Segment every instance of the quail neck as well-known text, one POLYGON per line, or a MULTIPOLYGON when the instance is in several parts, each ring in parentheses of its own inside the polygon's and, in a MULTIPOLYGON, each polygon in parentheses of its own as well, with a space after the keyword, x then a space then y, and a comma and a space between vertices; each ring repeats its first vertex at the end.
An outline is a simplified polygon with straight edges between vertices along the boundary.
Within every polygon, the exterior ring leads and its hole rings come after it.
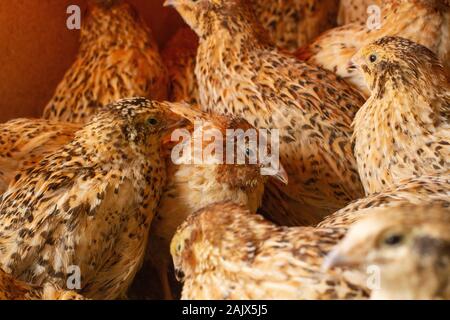
POLYGON ((246 35, 245 39, 248 45, 256 45, 260 42, 256 38, 261 37, 268 39, 262 27, 257 21, 256 17, 251 10, 250 4, 233 1, 228 5, 215 6, 208 4, 209 8, 200 7, 199 5, 185 6, 183 5, 177 6, 177 9, 183 17, 188 25, 197 33, 201 40, 205 40, 209 37, 217 37, 224 40, 238 40, 234 37, 239 37, 246 35))

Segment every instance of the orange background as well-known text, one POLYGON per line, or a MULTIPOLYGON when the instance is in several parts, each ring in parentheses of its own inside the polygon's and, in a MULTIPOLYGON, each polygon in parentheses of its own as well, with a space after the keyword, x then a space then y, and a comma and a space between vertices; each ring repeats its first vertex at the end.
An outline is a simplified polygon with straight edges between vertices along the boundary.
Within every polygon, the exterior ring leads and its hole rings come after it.
MULTIPOLYGON (((68 6, 74 4, 79 5, 83 13, 86 5, 85 0, 0 0, 0 122, 17 117, 39 117, 46 103, 51 97, 56 86, 74 60, 78 47, 79 30, 67 30, 66 21, 69 16, 66 12, 68 6)), ((129 0, 138 10, 152 30, 161 47, 183 22, 176 12, 172 9, 162 7, 163 0, 129 0)))

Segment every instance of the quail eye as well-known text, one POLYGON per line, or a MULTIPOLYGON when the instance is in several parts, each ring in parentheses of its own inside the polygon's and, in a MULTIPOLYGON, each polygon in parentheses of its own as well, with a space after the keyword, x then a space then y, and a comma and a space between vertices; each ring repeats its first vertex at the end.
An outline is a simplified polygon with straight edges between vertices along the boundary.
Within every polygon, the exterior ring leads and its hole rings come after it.
POLYGON ((158 120, 154 118, 149 118, 147 121, 148 124, 154 126, 158 124, 158 120))
POLYGON ((395 246, 401 243, 402 243, 404 237, 402 235, 398 234, 394 234, 385 238, 384 241, 385 244, 391 246, 395 246))
POLYGON ((377 56, 375 54, 371 54, 369 57, 370 62, 374 63, 377 59, 377 56))
POLYGON ((181 244, 178 244, 176 248, 177 252, 181 252, 182 248, 181 244))

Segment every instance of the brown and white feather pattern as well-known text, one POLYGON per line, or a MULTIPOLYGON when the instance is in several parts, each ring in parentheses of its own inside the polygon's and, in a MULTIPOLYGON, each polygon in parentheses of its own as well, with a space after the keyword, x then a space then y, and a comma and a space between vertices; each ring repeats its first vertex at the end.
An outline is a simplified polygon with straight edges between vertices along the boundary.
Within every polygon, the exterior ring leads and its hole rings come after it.
POLYGON ((355 155, 357 159, 360 176, 367 194, 381 191, 387 187, 395 185, 402 179, 427 175, 450 174, 450 85, 440 62, 429 49, 405 39, 394 37, 385 37, 364 48, 353 58, 360 67, 372 92, 371 97, 356 115, 354 122, 355 155), (369 61, 370 57, 377 59, 373 62, 369 61))
POLYGON ((80 123, 86 123, 101 107, 120 99, 140 96, 159 101, 167 99, 168 82, 167 71, 160 56, 157 45, 149 29, 140 18, 135 10, 128 3, 121 1, 107 6, 100 1, 90 1, 81 31, 79 52, 74 63, 66 73, 44 111, 44 118, 48 119, 80 123))
POLYGON ((104 299, 114 299, 125 293, 144 256, 150 224, 160 197, 165 179, 164 163, 161 159, 159 147, 161 138, 159 133, 164 127, 153 127, 147 123, 148 117, 155 118, 162 126, 167 116, 162 105, 140 98, 121 101, 108 107, 77 133, 73 141, 45 157, 34 167, 21 172, 16 182, 3 194, 0 204, 0 267, 15 277, 35 285, 42 285, 48 282, 64 287, 73 265, 81 269, 81 293, 89 298, 104 299))
POLYGON ((450 25, 450 5, 442 0, 391 0, 382 10, 381 28, 370 30, 366 24, 353 23, 327 31, 306 47, 302 48, 297 52, 297 56, 304 60, 334 72, 354 85, 368 97, 369 92, 362 75, 349 63, 354 54, 361 48, 384 36, 397 36, 409 39, 427 47, 435 53, 443 61, 445 69, 450 73, 450 39, 449 35, 450 25))
POLYGON ((339 0, 285 0, 281 1, 267 0, 254 0, 253 5, 254 11, 259 21, 263 27, 267 29, 272 39, 279 48, 292 51, 299 47, 307 44, 321 33, 335 26, 339 0))
MULTIPOLYGON (((264 185, 267 179, 260 174, 260 166, 256 164, 245 164, 241 165, 229 164, 175 164, 168 158, 167 165, 167 177, 168 181, 163 193, 157 213, 151 227, 147 256, 154 267, 160 271, 160 276, 165 283, 171 260, 169 249, 171 240, 177 228, 187 217, 204 207, 216 202, 231 201, 245 207, 254 213, 260 207, 264 190, 264 185)), ((194 110, 194 107, 188 109, 177 107, 171 111, 182 112, 183 116, 193 121, 201 121, 201 127, 204 132, 212 129, 217 130, 225 137, 227 129, 241 129, 246 130, 251 127, 243 120, 231 117, 211 115, 194 110)), ((198 144, 190 140, 192 156, 196 153, 195 148, 198 144)), ((205 137, 201 144, 205 149, 209 142, 205 137)), ((223 146, 226 151, 227 140, 220 140, 223 146)), ((194 128, 190 127, 185 128, 192 132, 194 128)))
POLYGON ((236 0, 218 5, 211 4, 205 13, 201 7, 194 4, 181 6, 188 0, 181 0, 180 5, 176 5, 177 9, 200 36, 200 46, 198 51, 196 70, 202 107, 214 112, 241 116, 256 128, 280 129, 280 149, 281 161, 289 175, 289 185, 281 190, 287 197, 294 200, 293 213, 286 213, 288 220, 281 216, 272 218, 281 223, 298 224, 304 221, 296 210, 305 208, 315 208, 314 214, 319 218, 340 208, 352 200, 362 195, 362 189, 356 169, 356 163, 352 154, 351 141, 351 123, 356 112, 363 103, 363 98, 344 81, 323 69, 298 61, 294 58, 282 54, 263 40, 260 27, 254 23, 254 17, 246 8, 245 3, 236 0), (203 13, 195 15, 196 9, 203 13))
POLYGON ((412 178, 401 181, 398 185, 379 193, 375 193, 354 202, 342 209, 324 219, 318 226, 328 228, 334 227, 343 228, 347 228, 371 212, 371 209, 401 206, 407 204, 421 205, 421 204, 435 201, 442 201, 450 205, 450 175, 445 176, 425 176, 417 178, 412 178))
MULTIPOLYGON (((252 3, 257 18, 277 46, 283 49, 293 51, 299 47, 307 44, 321 33, 334 26, 336 22, 337 0, 291 0, 285 1, 259 0, 252 3)), ((187 101, 191 103, 199 102, 197 82, 195 76, 195 68, 198 43, 198 36, 189 28, 181 28, 169 41, 162 52, 163 60, 167 67, 171 84, 170 95, 170 101, 187 101)))
POLYGON ((0 194, 4 192, 20 170, 37 164, 45 156, 52 153, 73 139, 75 132, 80 129, 80 125, 75 124, 58 122, 40 119, 16 119, 0 125, 0 194))
POLYGON ((366 290, 348 281, 343 274, 321 272, 322 260, 328 252, 343 236, 339 229, 318 229, 307 227, 278 227, 267 221, 260 215, 250 213, 246 208, 230 203, 218 203, 205 208, 188 218, 178 230, 172 242, 171 247, 175 268, 184 273, 184 281, 182 299, 362 299, 367 298, 366 290))
POLYGON ((372 291, 371 298, 377 300, 450 300, 450 210, 448 201, 438 201, 416 205, 410 205, 406 204, 398 207, 374 210, 371 215, 366 217, 352 227, 343 241, 332 252, 327 260, 329 265, 348 266, 359 269, 370 266, 377 266, 379 273, 379 289, 372 291))

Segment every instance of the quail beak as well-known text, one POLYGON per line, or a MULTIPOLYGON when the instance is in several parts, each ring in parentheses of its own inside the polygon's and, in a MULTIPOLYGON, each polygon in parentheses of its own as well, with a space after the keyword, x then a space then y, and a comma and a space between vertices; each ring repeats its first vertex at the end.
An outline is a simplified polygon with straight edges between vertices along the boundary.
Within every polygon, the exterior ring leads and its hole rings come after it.
POLYGON ((340 250, 336 249, 334 249, 327 255, 322 265, 322 271, 326 272, 327 271, 335 267, 352 267, 357 266, 361 263, 360 262, 353 258, 352 258, 345 254, 340 252, 340 250))
POLYGON ((175 269, 175 276, 177 280, 177 281, 182 282, 184 279, 184 275, 183 271, 179 269, 175 269))
POLYGON ((357 69, 357 65, 355 64, 353 60, 350 60, 347 65, 347 69, 353 69, 351 70, 357 69))

